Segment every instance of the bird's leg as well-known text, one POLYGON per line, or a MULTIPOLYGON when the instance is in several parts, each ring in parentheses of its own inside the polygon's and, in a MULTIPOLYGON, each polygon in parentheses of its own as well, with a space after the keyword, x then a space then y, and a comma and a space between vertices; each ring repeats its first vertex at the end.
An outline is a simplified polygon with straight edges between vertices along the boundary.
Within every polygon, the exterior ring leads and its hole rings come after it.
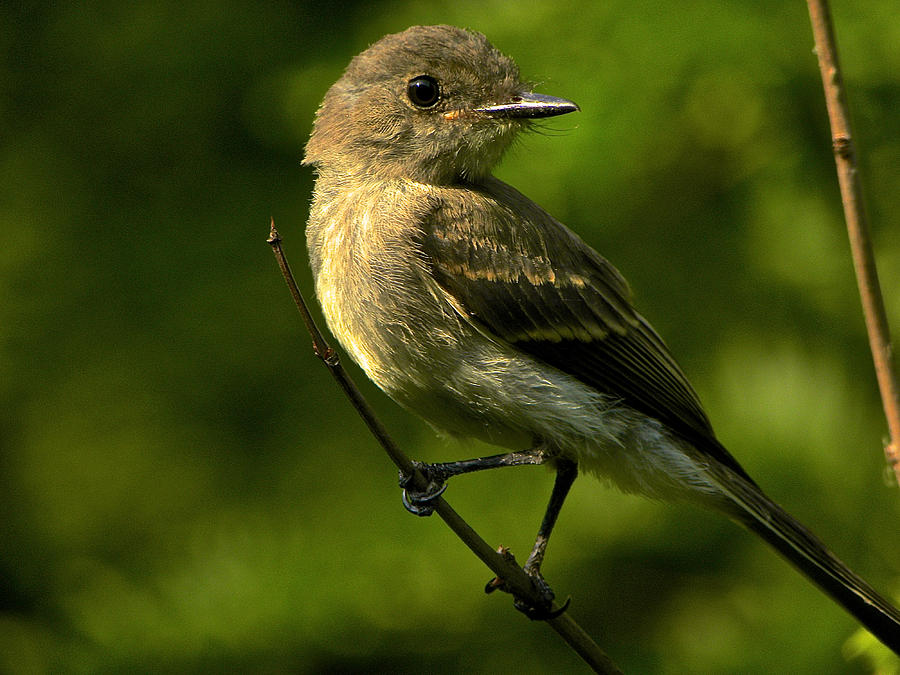
POLYGON ((411 484, 413 476, 400 473, 399 483, 403 491, 402 501, 406 509, 415 515, 430 516, 434 509, 433 501, 445 491, 447 480, 451 477, 471 472, 508 466, 535 465, 542 464, 550 458, 542 447, 537 447, 530 450, 500 454, 487 457, 451 462, 431 464, 414 462, 417 469, 422 472, 429 484, 425 490, 415 490, 411 484))
POLYGON ((524 566, 524 571, 535 578, 540 578, 540 567, 542 563, 550 536, 569 491, 577 476, 578 471, 576 461, 558 457, 556 461, 556 478, 549 502, 532 550, 524 566))
MULTIPOLYGON (((519 598, 515 598, 515 607, 533 619, 543 619, 552 618, 566 609, 568 602, 555 614, 548 613, 548 608, 555 597, 553 592, 542 576, 540 569, 551 533, 557 520, 559 513, 573 483, 577 476, 577 462, 564 458, 556 458, 556 478, 549 502, 532 550, 523 569, 533 580, 535 586, 544 599, 543 606, 535 607, 519 598)), ((487 593, 504 586, 502 580, 494 579, 486 587, 487 593)))

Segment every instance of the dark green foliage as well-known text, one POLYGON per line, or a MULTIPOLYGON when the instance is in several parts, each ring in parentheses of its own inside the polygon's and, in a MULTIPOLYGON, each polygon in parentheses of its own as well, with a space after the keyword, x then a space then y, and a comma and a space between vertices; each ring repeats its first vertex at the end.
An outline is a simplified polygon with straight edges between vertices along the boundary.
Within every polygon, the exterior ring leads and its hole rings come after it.
MULTIPOLYGON (((664 336, 698 391, 719 436, 756 480, 887 595, 899 585, 898 492, 884 487, 881 445, 884 429, 844 234, 819 77, 803 2, 369 3, 4 3, 0 11, 0 495, 0 672, 558 672, 581 667, 552 632, 517 615, 507 599, 480 593, 489 573, 435 520, 414 519, 402 509, 394 471, 313 356, 265 240, 270 214, 276 218, 295 272, 311 298, 303 233, 312 175, 299 164, 315 107, 352 57, 383 34, 417 23, 454 23, 482 31, 547 93, 573 99, 584 112, 548 122, 512 150, 499 174, 575 230, 613 262, 633 284, 639 308, 664 336)), ((575 486, 548 553, 545 574, 560 596, 574 595, 572 612, 627 672, 849 672, 841 647, 856 629, 846 615, 748 534, 712 515, 621 496, 584 477, 575 486)), ((900 171, 900 84, 895 1, 866 0, 834 8, 885 292, 894 332, 900 332, 900 171)), ((553 480, 544 470, 521 468, 457 480, 446 497, 486 539, 525 555, 553 480)), ((362 382, 397 439, 414 458, 443 461, 493 450, 446 443, 362 382)))

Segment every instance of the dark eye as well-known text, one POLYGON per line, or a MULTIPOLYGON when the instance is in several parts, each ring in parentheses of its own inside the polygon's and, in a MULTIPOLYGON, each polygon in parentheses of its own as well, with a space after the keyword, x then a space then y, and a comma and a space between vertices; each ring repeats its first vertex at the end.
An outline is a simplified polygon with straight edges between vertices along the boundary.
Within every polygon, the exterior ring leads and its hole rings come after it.
POLYGON ((427 108, 436 104, 440 97, 440 89, 437 80, 430 76, 422 75, 414 78, 409 81, 407 87, 407 95, 410 101, 416 106, 422 108, 427 108))

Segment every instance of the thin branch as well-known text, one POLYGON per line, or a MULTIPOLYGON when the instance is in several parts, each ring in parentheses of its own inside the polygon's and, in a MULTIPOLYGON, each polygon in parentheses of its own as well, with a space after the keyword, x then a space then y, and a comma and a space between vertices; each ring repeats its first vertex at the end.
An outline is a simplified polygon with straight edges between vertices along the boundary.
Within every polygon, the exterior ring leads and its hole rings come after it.
POLYGON ((845 90, 839 64, 834 31, 827 0, 807 0, 830 122, 835 159, 855 270, 878 383, 889 430, 889 439, 884 451, 888 462, 900 483, 900 387, 892 362, 893 358, 889 328, 878 278, 869 228, 865 210, 845 90))
MULTIPOLYGON (((312 338, 314 351, 325 364, 381 446, 404 475, 413 475, 416 489, 424 490, 428 487, 427 480, 406 455, 394 442, 341 364, 337 352, 328 345, 313 319, 302 297, 281 246, 281 238, 272 219, 268 239, 295 303, 312 338)), ((434 501, 436 513, 490 570, 505 583, 505 587, 516 596, 538 607, 543 599, 533 585, 531 579, 508 553, 496 551, 468 525, 441 496, 434 501)), ((566 611, 546 621, 595 672, 612 674, 621 672, 608 656, 566 611)), ((554 602, 550 610, 551 615, 562 608, 554 602)))

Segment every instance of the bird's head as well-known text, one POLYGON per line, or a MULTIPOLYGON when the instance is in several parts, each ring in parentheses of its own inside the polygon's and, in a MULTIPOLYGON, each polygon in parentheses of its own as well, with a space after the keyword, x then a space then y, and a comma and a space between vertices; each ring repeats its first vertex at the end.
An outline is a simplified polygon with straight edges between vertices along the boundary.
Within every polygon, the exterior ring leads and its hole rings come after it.
POLYGON ((328 91, 318 111, 303 162, 319 169, 389 178, 403 178, 439 184, 475 180, 488 174, 515 137, 531 120, 563 114, 577 110, 579 106, 567 100, 533 93, 529 85, 521 81, 516 63, 496 50, 482 34, 449 26, 415 26, 402 32, 384 37, 352 60, 342 77, 328 91))

